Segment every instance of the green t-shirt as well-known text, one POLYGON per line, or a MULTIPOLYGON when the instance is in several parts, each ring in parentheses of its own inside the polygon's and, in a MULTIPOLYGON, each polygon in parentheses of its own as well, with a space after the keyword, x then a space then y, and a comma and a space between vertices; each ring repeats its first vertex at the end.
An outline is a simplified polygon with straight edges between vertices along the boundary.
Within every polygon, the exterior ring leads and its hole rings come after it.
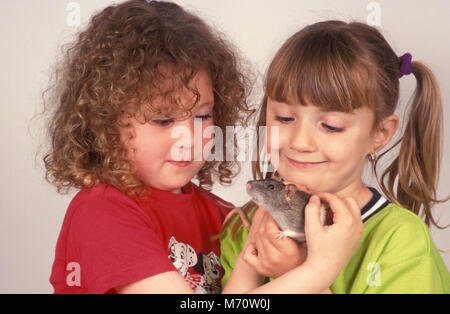
MULTIPOLYGON (((431 238, 428 228, 418 216, 411 212, 392 203, 390 203, 364 222, 364 229, 360 245, 356 252, 338 276, 330 288, 333 293, 450 293, 450 274, 431 238)), ((222 287, 224 287, 229 278, 236 259, 243 247, 248 235, 248 230, 242 226, 236 234, 234 242, 231 237, 231 231, 239 216, 233 218, 221 241, 221 262, 225 271, 222 281, 222 287)), ((257 208, 252 208, 248 214, 251 220, 257 208)))

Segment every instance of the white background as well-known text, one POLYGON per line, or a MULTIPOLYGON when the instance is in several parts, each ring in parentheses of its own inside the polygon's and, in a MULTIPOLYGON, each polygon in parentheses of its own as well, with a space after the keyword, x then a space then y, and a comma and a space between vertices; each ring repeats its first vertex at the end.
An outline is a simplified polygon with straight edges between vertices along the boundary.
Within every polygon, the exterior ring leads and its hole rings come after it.
MULTIPOLYGON (((81 27, 70 27, 66 20, 70 12, 66 11, 68 0, 1 0, 0 5, 0 36, 2 43, 0 54, 0 110, 1 146, 0 164, 1 170, 0 197, 0 293, 48 293, 53 291, 49 279, 56 241, 66 209, 75 191, 68 195, 60 195, 43 179, 42 152, 38 153, 39 146, 43 141, 43 131, 40 122, 31 118, 42 109, 41 93, 47 86, 53 63, 59 55, 59 46, 71 40, 74 34, 84 27, 92 14, 115 2, 108 0, 78 0, 81 10, 81 27)), ((287 37, 307 24, 328 19, 356 20, 366 22, 371 11, 366 8, 370 1, 352 0, 339 1, 327 0, 279 0, 185 0, 176 2, 201 16, 225 34, 240 49, 242 56, 252 64, 254 73, 261 79, 273 55, 287 37)), ((379 28, 399 55, 408 51, 412 53, 414 59, 422 60, 432 69, 441 85, 444 107, 444 148, 438 197, 449 195, 450 177, 450 62, 449 25, 450 2, 446 0, 422 1, 388 0, 376 2, 381 6, 381 24, 379 28)), ((247 201, 244 190, 246 180, 251 179, 249 164, 243 164, 243 170, 237 181, 230 187, 215 187, 213 192, 236 205, 241 205, 247 201)), ((438 248, 450 249, 450 228, 443 230, 432 229, 432 236, 438 248)), ((401 78, 401 109, 411 95, 416 83, 413 76, 401 78)), ((450 224, 450 202, 435 207, 434 211, 441 225, 450 224)), ((442 253, 445 262, 450 268, 450 254, 442 253)), ((259 102, 260 93, 256 93, 254 103, 259 102)))

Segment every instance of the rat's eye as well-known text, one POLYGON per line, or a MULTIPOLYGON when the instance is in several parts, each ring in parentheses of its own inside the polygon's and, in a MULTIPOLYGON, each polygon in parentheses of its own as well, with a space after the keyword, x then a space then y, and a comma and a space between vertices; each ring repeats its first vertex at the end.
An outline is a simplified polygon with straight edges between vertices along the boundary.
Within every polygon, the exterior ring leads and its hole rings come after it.
POLYGON ((270 190, 274 190, 274 185, 273 184, 269 184, 268 187, 270 190))

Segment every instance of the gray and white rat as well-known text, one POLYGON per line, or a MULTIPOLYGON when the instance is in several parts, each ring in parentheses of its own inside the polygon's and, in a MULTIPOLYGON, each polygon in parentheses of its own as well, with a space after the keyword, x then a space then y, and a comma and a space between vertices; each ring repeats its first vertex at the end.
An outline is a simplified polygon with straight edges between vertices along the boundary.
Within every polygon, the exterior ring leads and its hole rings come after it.
MULTIPOLYGON (((255 203, 267 211, 277 223, 281 231, 277 238, 279 239, 289 237, 299 242, 306 241, 304 228, 305 222, 305 215, 304 210, 309 201, 311 195, 305 192, 298 190, 295 185, 291 184, 286 185, 279 181, 272 179, 258 180, 248 181, 247 186, 247 192, 255 203)), ((329 207, 321 202, 320 213, 321 224, 329 224, 329 219, 327 219, 327 215, 331 214, 329 207)))

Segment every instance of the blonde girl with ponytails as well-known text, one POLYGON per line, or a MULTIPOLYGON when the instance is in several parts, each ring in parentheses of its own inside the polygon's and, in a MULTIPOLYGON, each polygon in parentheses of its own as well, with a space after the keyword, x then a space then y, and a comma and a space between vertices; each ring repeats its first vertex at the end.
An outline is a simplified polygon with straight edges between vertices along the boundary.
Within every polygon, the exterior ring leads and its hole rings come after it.
POLYGON ((267 141, 267 151, 276 152, 279 158, 276 172, 263 176, 258 163, 254 164, 254 175, 256 179, 272 177, 294 184, 300 189, 313 195, 305 210, 306 244, 298 244, 290 239, 276 240, 274 235, 279 231, 273 220, 262 210, 251 204, 246 207, 246 213, 253 222, 249 232, 241 226, 237 217, 224 226, 221 245, 222 263, 226 272, 222 282, 237 276, 242 279, 240 289, 244 292, 259 285, 259 291, 269 293, 331 292, 336 293, 450 293, 450 275, 431 238, 428 226, 437 224, 430 209, 438 202, 436 189, 438 181, 441 152, 443 111, 438 84, 430 69, 407 53, 398 55, 377 29, 362 23, 347 23, 340 21, 325 21, 308 26, 290 37, 278 51, 268 69, 265 84, 265 92, 257 126, 267 126, 269 140, 271 127, 277 127, 279 131, 279 142, 276 148, 267 141), (409 106, 409 115, 405 117, 405 129, 399 141, 391 143, 394 136, 399 130, 400 119, 395 113, 398 102, 401 77, 411 74, 416 78, 417 86, 409 106), (318 225, 319 201, 329 203, 333 213, 333 224, 329 226, 318 225), (363 169, 367 163, 371 164, 379 187, 369 187, 362 180, 363 169), (398 154, 380 176, 377 163, 395 147, 399 147, 398 154), (263 285, 264 277, 276 278, 263 285), (357 217, 362 222, 363 228, 356 221, 357 217), (356 231, 342 236, 351 229, 356 231), (425 223, 418 217, 423 214, 425 223), (355 247, 355 239, 360 241, 355 247))

